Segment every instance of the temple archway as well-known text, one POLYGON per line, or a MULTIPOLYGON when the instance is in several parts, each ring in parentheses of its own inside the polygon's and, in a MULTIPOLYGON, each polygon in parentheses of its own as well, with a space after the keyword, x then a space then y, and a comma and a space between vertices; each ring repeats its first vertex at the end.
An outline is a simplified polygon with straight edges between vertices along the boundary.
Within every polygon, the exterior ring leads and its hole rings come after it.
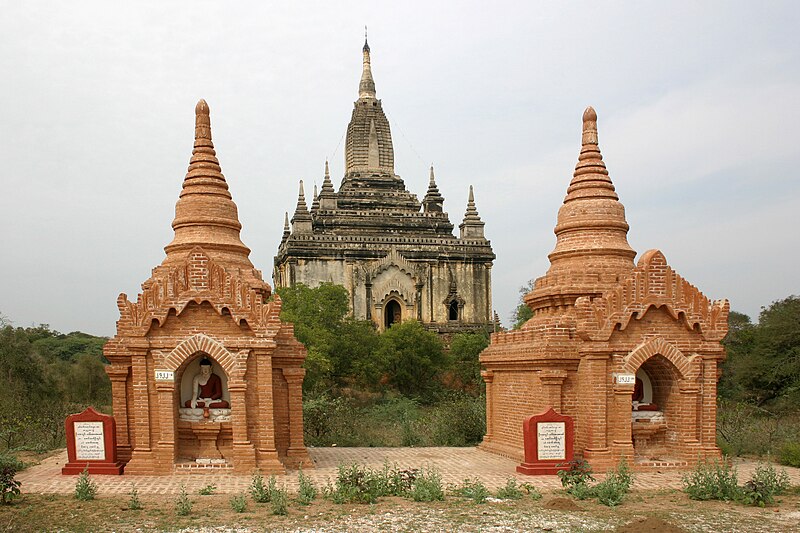
POLYGON ((393 325, 402 321, 402 308, 398 301, 394 299, 389 299, 384 306, 384 327, 387 329, 393 325))
POLYGON ((636 371, 636 385, 632 396, 631 417, 631 433, 635 457, 638 462, 660 462, 675 459, 681 455, 680 445, 681 425, 683 421, 680 408, 680 372, 671 361, 658 352, 645 360, 636 371))

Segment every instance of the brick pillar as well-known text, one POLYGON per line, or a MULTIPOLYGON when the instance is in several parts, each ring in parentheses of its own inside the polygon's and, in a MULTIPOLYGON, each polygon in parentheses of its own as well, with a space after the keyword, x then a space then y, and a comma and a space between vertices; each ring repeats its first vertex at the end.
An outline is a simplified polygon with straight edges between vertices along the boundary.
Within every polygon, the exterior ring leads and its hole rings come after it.
POLYGON ((159 435, 154 452, 154 456, 158 472, 167 473, 172 471, 176 456, 175 443, 175 430, 177 414, 177 406, 175 398, 175 381, 160 381, 155 383, 158 400, 156 408, 158 419, 159 435))
POLYGON ((133 396, 132 407, 133 418, 132 422, 134 439, 131 458, 125 469, 126 474, 136 474, 145 475, 154 473, 153 460, 151 446, 151 428, 148 388, 148 382, 149 378, 146 361, 147 351, 139 349, 133 352, 131 356, 131 365, 133 396))
POLYGON ((698 419, 698 400, 700 389, 697 383, 684 380, 679 381, 679 409, 680 414, 678 422, 679 440, 679 449, 673 451, 674 455, 683 457, 689 461, 694 460, 699 454, 700 442, 699 438, 700 432, 700 428, 697 423, 698 419))
POLYGON ((304 443, 303 426, 302 385, 305 373, 305 369, 297 367, 282 368, 283 375, 287 383, 288 389, 289 427, 289 446, 287 452, 287 463, 291 465, 313 466, 304 443))
MULTIPOLYGON (((579 408, 580 416, 579 427, 581 443, 585 446, 584 457, 588 462, 609 454, 608 438, 609 434, 609 415, 607 403, 611 376, 608 365, 609 359, 608 354, 587 354, 582 357, 579 370, 581 387, 579 394, 579 408)), ((628 411, 630 411, 630 401, 628 401, 628 411)), ((631 428, 629 419, 627 428, 631 428)))
POLYGON ((546 369, 539 372, 539 378, 541 382, 543 395, 548 406, 552 407, 557 412, 563 415, 562 396, 562 385, 567 376, 567 372, 563 370, 546 369))
POLYGON ((116 445, 117 449, 117 457, 119 461, 126 462, 131 459, 131 444, 129 432, 128 415, 127 381, 130 373, 130 364, 112 364, 105 367, 105 370, 111 380, 112 390, 112 395, 113 415, 115 420, 117 441, 116 445))
MULTIPOLYGON (((634 451, 632 437, 631 398, 634 388, 634 384, 624 385, 614 383, 612 387, 612 394, 610 410, 608 414, 608 433, 611 440, 612 458, 612 464, 602 465, 609 467, 624 457, 629 465, 633 465, 634 451)), ((606 379, 612 379, 609 375, 606 379)))
POLYGON ((285 469, 279 459, 275 443, 275 428, 273 383, 272 350, 256 350, 253 356, 256 360, 258 380, 258 411, 263 414, 258 423, 258 440, 256 448, 256 456, 257 466, 263 473, 284 473, 285 469))
POLYGON ((491 442, 493 438, 494 420, 494 395, 493 386, 494 372, 490 370, 482 370, 481 375, 486 384, 486 434, 484 437, 483 442, 491 442))
POLYGON ((250 473, 256 468, 256 458, 255 449, 248 436, 248 425, 246 407, 246 383, 241 379, 236 379, 230 376, 228 386, 231 403, 232 449, 233 468, 235 473, 250 473))
POLYGON ((716 444, 716 409, 717 387, 717 365, 718 363, 716 355, 703 355, 702 365, 701 392, 700 405, 701 413, 699 418, 700 424, 700 440, 702 448, 706 457, 718 457, 720 452, 716 444))

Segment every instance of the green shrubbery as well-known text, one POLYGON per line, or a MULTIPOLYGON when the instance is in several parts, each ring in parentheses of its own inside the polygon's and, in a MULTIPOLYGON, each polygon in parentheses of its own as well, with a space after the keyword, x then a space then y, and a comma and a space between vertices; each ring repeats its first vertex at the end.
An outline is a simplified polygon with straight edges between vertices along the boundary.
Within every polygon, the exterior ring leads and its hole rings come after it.
POLYGON ((630 490, 633 482, 633 475, 626 461, 622 459, 615 470, 608 471, 605 480, 593 486, 588 485, 590 481, 594 481, 591 467, 585 460, 577 459, 565 464, 570 468, 558 472, 562 485, 568 493, 580 500, 591 498, 597 498, 598 502, 604 505, 611 506, 619 505, 630 490))
POLYGON ((88 469, 89 468, 83 470, 77 479, 74 491, 75 498, 81 501, 90 501, 95 499, 98 489, 96 483, 90 479, 88 469))
POLYGON ((750 480, 740 487, 738 483, 738 473, 728 460, 721 461, 700 461, 693 471, 683 477, 684 490, 691 499, 700 500, 710 500, 739 501, 745 504, 763 506, 768 505, 774 502, 774 497, 785 493, 789 488, 789 478, 785 471, 777 472, 771 464, 759 464, 750 480))
POLYGON ((446 395, 437 405, 424 406, 414 400, 403 397, 392 397, 360 401, 353 398, 332 398, 326 395, 308 397, 304 402, 305 437, 307 444, 314 446, 366 446, 370 447, 391 446, 467 446, 479 443, 485 432, 485 399, 454 392, 446 395))
POLYGON ((481 480, 477 477, 472 479, 464 479, 460 486, 452 488, 451 491, 454 495, 472 500, 475 503, 481 504, 486 502, 490 494, 488 490, 481 480))

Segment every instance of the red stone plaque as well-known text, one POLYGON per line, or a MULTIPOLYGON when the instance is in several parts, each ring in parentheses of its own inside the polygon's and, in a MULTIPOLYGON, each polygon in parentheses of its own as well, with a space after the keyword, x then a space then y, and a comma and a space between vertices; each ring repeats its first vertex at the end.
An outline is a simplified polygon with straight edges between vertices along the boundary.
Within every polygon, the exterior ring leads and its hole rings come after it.
POLYGON ((546 411, 537 415, 530 416, 523 421, 523 430, 525 461, 516 468, 517 472, 529 475, 550 475, 555 474, 560 470, 567 470, 568 466, 557 466, 560 464, 570 462, 573 458, 574 423, 571 417, 560 415, 550 408, 546 411))
POLYGON ((62 469, 62 475, 71 475, 78 474, 88 467, 89 474, 102 474, 119 475, 123 473, 124 464, 117 461, 116 452, 116 432, 115 421, 113 417, 95 411, 92 407, 88 407, 84 412, 68 416, 66 420, 66 434, 68 457, 68 462, 62 469))

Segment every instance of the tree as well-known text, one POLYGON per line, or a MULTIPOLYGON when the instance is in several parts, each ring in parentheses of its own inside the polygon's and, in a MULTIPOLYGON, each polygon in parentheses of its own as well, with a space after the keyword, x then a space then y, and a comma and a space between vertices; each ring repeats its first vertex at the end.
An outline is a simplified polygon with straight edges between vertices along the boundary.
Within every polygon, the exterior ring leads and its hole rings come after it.
POLYGON ((440 386, 438 378, 447 367, 448 359, 444 352, 443 345, 437 334, 427 330, 417 320, 408 320, 399 324, 394 324, 380 336, 376 357, 383 372, 386 382, 396 387, 398 391, 407 396, 430 400, 433 392, 440 386))
POLYGON ((475 393, 482 391, 483 381, 480 374, 479 354, 489 345, 489 339, 485 333, 459 333, 454 336, 450 345, 450 357, 452 362, 453 374, 458 380, 464 390, 475 393))
POLYGON ((512 329, 516 330, 521 328, 533 315, 533 311, 524 302, 524 296, 533 290, 534 280, 530 279, 525 285, 520 287, 519 292, 520 293, 519 302, 512 315, 512 329))
POLYGON ((281 288, 276 291, 283 301, 281 319, 293 323, 297 339, 305 345, 308 351, 304 366, 307 372, 303 387, 307 391, 320 391, 338 385, 358 383, 364 384, 377 374, 370 357, 377 343, 377 335, 374 325, 370 321, 357 320, 349 316, 349 298, 347 290, 343 286, 330 283, 323 283, 314 289, 302 284, 281 288))

